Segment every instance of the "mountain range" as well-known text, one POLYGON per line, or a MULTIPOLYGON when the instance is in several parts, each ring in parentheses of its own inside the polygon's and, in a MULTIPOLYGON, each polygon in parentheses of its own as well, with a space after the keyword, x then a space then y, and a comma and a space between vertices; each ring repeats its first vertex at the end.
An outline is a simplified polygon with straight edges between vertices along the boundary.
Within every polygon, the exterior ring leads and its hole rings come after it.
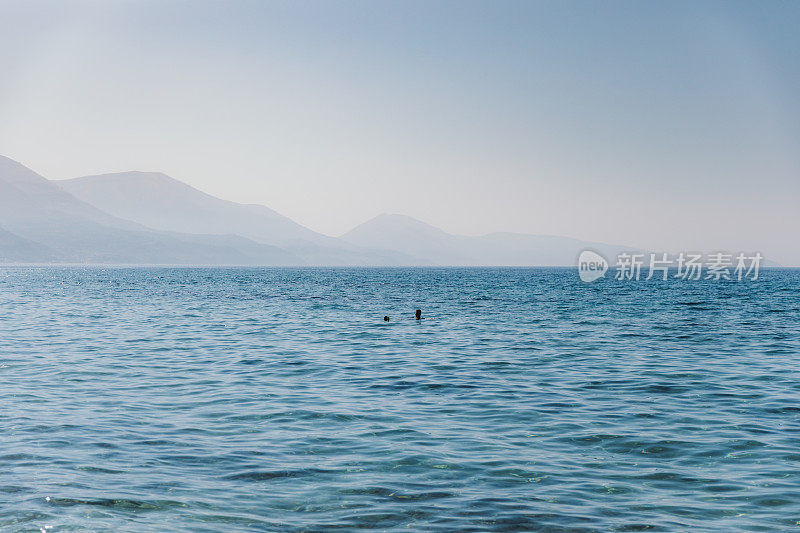
POLYGON ((456 236, 407 216, 383 214, 336 238, 317 233, 262 205, 242 204, 216 198, 159 172, 128 172, 50 181, 17 162, 0 155, 0 263, 38 263, 317 266, 386 266, 455 265, 542 266, 573 265, 580 250, 590 248, 611 257, 628 248, 561 237, 510 233, 493 233, 481 236, 456 236))

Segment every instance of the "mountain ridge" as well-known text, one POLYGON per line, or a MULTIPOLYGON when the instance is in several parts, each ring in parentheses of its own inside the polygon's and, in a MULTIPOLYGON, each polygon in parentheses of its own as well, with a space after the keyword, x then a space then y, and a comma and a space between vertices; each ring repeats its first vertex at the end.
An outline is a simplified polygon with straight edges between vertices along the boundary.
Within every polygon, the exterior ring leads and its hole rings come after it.
POLYGON ((0 223, 4 237, 0 243, 0 262, 27 262, 173 264, 256 264, 266 262, 285 265, 302 263, 290 253, 278 248, 243 241, 241 237, 231 238, 196 236, 190 238, 174 233, 154 231, 130 221, 118 218, 76 198, 52 182, 12 159, 0 155, 0 223))
POLYGON ((422 255, 435 258, 437 264, 452 266, 573 266, 582 249, 591 249, 599 251, 608 257, 614 257, 622 251, 640 251, 632 247, 587 241, 567 237, 509 232, 492 232, 477 236, 470 236, 451 234, 432 225, 405 215, 383 213, 344 233, 340 238, 355 244, 377 248, 388 247, 415 256, 422 255))
POLYGON ((493 232, 478 236, 455 235, 410 216, 384 213, 358 225, 337 238, 319 234, 262 205, 238 203, 215 197, 161 172, 130 171, 50 181, 16 161, 0 156, 0 262, 25 259, 75 263, 237 264, 285 266, 573 266, 578 253, 587 247, 609 255, 633 248, 564 237, 507 232, 493 232))
POLYGON ((54 182, 74 196, 102 210, 152 228, 191 233, 233 233, 242 235, 262 243, 276 245, 292 239, 304 239, 326 241, 327 237, 306 228, 265 206, 256 204, 241 204, 215 197, 181 181, 159 172, 130 171, 126 172, 86 176, 54 182), (224 210, 234 213, 243 220, 221 222, 213 218, 222 215, 224 210), (263 223, 267 220, 274 226, 272 235, 265 235, 263 223), (279 235, 274 234, 274 228, 283 232, 279 235), (234 230, 228 231, 232 225, 234 230))
POLYGON ((132 171, 80 177, 56 182, 61 187, 81 200, 115 216, 155 230, 189 234, 238 235, 259 243, 278 247, 299 258, 303 264, 321 266, 418 264, 415 260, 390 250, 371 250, 315 232, 263 205, 239 203, 215 197, 181 181, 162 173, 132 171))

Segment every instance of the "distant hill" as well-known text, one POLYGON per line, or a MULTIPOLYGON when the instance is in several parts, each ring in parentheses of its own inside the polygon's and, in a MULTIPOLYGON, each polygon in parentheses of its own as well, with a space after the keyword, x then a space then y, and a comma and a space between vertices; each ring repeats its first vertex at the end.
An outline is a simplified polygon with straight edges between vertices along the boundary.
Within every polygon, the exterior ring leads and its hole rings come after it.
POLYGON ((164 174, 155 172, 125 172, 82 177, 55 182, 60 187, 82 201, 117 217, 135 222, 151 228, 186 233, 215 234, 236 234, 265 244, 280 245, 302 241, 334 244, 335 240, 308 229, 265 206, 241 204, 216 198, 164 174))
POLYGON ((216 198, 162 173, 144 172, 125 172, 84 177, 54 182, 77 198, 109 214, 153 229, 195 234, 238 235, 257 242, 281 247, 310 265, 381 265, 414 264, 415 260, 391 250, 368 250, 344 241, 317 233, 262 205, 242 204, 216 198))
POLYGON ((135 223, 112 216, 80 200, 26 167, 0 155, 0 260, 7 262, 30 262, 51 261, 77 263, 198 264, 302 264, 301 260, 286 250, 257 243, 238 236, 193 236, 154 231, 135 223))
POLYGON ((0 263, 27 262, 46 262, 52 260, 53 256, 49 249, 44 246, 14 234, 0 227, 0 263))
POLYGON ((573 266, 579 252, 588 247, 612 259, 622 250, 639 251, 629 248, 562 237, 508 233, 493 233, 481 236, 457 236, 407 216, 384 214, 360 225, 339 238, 319 234, 264 206, 236 203, 216 198, 161 173, 131 172, 90 176, 55 182, 49 181, 16 161, 0 156, 0 262, 55 262, 78 263, 252 265, 399 266, 431 265, 478 266, 573 266))
POLYGON ((565 237, 511 233, 493 233, 481 236, 461 236, 451 234, 408 216, 392 214, 382 214, 360 225, 340 237, 345 241, 362 246, 396 250, 421 259, 425 259, 439 265, 520 266, 573 266, 581 250, 589 248, 601 253, 611 260, 624 250, 636 251, 634 248, 579 240, 565 237))

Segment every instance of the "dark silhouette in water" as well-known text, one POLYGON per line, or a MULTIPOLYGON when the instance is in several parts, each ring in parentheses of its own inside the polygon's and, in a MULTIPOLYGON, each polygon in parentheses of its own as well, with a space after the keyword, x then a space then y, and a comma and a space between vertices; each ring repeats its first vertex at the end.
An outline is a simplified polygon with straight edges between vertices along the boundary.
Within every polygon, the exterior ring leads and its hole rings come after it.
POLYGON ((384 316, 383 320, 388 322, 390 320, 389 316, 384 316))
POLYGON ((417 309, 415 312, 415 318, 416 320, 420 320, 422 317, 422 313, 420 309, 417 309))

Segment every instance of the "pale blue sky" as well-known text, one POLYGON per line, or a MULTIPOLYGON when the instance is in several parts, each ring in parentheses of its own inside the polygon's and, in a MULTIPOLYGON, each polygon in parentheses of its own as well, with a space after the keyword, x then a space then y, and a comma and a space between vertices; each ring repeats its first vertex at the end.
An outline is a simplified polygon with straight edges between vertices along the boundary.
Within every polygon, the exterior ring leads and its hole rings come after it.
POLYGON ((800 264, 796 233, 800 227, 800 3, 796 2, 423 2, 0 2, 0 152, 53 179, 125 170, 160 170, 225 199, 265 204, 318 231, 336 235, 381 212, 406 213, 453 232, 475 234, 501 230, 564 235, 664 250, 695 249, 760 250, 785 263, 800 264))

